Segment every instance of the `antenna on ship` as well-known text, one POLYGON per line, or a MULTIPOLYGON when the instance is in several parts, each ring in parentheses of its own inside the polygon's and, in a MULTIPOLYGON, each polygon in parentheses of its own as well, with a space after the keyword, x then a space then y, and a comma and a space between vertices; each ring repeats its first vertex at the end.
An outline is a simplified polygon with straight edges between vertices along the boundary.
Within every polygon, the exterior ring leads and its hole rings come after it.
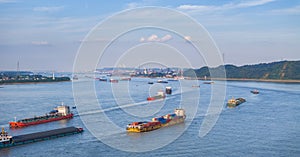
POLYGON ((15 123, 17 121, 16 118, 17 117, 14 117, 15 123))

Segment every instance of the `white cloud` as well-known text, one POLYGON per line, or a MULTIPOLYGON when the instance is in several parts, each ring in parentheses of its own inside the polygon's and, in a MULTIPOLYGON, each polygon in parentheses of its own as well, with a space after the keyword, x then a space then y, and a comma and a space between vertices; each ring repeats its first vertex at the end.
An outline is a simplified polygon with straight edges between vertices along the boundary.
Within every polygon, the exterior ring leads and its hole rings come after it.
POLYGON ((271 13, 278 14, 300 14, 300 5, 296 6, 290 8, 286 8, 282 9, 272 10, 271 13))
POLYGON ((146 39, 143 37, 140 38, 140 42, 147 42, 145 41, 152 42, 165 42, 172 39, 172 36, 168 34, 160 38, 156 35, 154 34, 150 36, 146 39))
POLYGON ((134 2, 126 4, 126 9, 131 9, 139 7, 139 4, 134 2))
POLYGON ((168 34, 166 35, 159 40, 162 42, 164 42, 172 39, 172 36, 168 34))
POLYGON ((179 5, 181 6, 177 7, 177 9, 184 10, 191 10, 206 11, 211 11, 216 10, 219 8, 216 6, 212 6, 196 5, 179 5))
POLYGON ((255 0, 253 1, 248 1, 237 3, 229 3, 219 6, 210 5, 212 6, 203 5, 181 5, 177 7, 177 9, 185 11, 189 11, 206 12, 221 11, 233 9, 245 8, 249 7, 253 7, 263 5, 274 1, 276 0, 255 0))
POLYGON ((251 7, 256 6, 263 5, 274 1, 276 0, 253 0, 255 1, 250 1, 237 4, 236 7, 239 8, 251 7))
POLYGON ((37 7, 33 8, 33 11, 44 12, 56 12, 64 9, 64 6, 57 6, 53 7, 37 7))
POLYGON ((43 46, 49 45, 50 44, 46 41, 32 41, 31 43, 32 45, 43 46))
POLYGON ((146 39, 151 42, 154 41, 159 41, 160 40, 157 35, 154 34, 152 35, 151 36, 146 39))

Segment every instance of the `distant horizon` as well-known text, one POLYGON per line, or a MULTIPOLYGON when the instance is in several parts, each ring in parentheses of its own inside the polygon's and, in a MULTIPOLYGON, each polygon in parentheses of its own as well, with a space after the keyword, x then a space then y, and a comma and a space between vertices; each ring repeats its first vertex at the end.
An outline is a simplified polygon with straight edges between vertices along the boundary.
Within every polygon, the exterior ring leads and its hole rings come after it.
MULTIPOLYGON (((226 65, 231 65, 235 66, 240 67, 248 65, 252 65, 267 64, 275 63, 280 62, 295 62, 300 61, 300 60, 281 60, 279 61, 263 62, 251 64, 235 65, 237 64, 223 64, 226 65)), ((49 69, 45 70, 32 70, 24 69, 20 68, 19 71, 22 72, 45 72, 49 73, 62 72, 68 72, 72 73, 74 71, 58 71, 49 69)), ((94 72, 96 70, 108 68, 115 68, 124 69, 128 68, 137 69, 142 69, 144 68, 128 67, 121 67, 105 66, 107 67, 102 67, 85 71, 83 72, 94 72)), ((0 69, 0 72, 16 72, 18 71, 17 68, 15 69, 0 69)), ((192 69, 189 67, 163 67, 166 68, 175 68, 188 69, 192 69)), ((195 68, 191 68, 194 69, 200 69, 204 67, 207 67, 205 64, 204 66, 195 68)), ((221 66, 221 65, 213 67, 208 67, 210 68, 215 68, 221 66)), ((158 68, 160 67, 152 67, 148 69, 158 68)))

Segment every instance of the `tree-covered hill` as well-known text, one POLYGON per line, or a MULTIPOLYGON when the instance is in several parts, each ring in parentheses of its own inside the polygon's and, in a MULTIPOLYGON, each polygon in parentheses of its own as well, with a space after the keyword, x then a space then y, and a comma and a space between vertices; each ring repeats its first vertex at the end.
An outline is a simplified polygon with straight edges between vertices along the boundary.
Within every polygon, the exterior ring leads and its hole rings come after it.
MULTIPOLYGON (((199 69, 193 70, 195 69, 190 69, 184 72, 184 76, 192 77, 196 75, 199 78, 203 78, 206 76, 208 79, 210 76, 210 71, 212 71, 216 72, 221 71, 221 73, 225 67, 226 74, 226 78, 248 79, 268 79, 289 80, 300 80, 300 61, 281 61, 279 62, 268 63, 264 63, 253 65, 248 65, 240 66, 230 65, 220 66, 215 68, 203 67, 199 69)), ((219 77, 223 77, 221 76, 216 76, 219 77)))

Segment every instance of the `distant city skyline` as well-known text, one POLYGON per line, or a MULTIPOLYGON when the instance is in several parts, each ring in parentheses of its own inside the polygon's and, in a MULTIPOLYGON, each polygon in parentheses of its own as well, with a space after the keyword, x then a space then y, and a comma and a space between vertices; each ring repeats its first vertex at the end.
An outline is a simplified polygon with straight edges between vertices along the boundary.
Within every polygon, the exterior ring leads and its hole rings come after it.
MULTIPOLYGON (((283 60, 300 60, 300 47, 299 43, 300 39, 300 1, 284 0, 233 0, 217 1, 205 0, 197 2, 190 0, 184 1, 174 0, 158 1, 154 0, 132 1, 127 0, 116 3, 109 1, 99 1, 89 0, 72 2, 68 1, 62 1, 4 0, 0 0, 0 71, 7 70, 17 70, 18 66, 20 70, 39 71, 72 71, 74 59, 81 44, 85 37, 97 24, 121 11, 140 7, 155 6, 173 9, 183 13, 189 16, 202 25, 211 35, 225 60, 225 64, 243 65, 250 64, 266 63, 283 60)), ((156 42, 163 42, 167 44, 176 41, 176 37, 171 33, 160 33, 148 31, 138 36, 131 35, 123 45, 133 41, 137 43, 156 42)), ((193 67, 198 68, 206 65, 199 57, 190 56, 193 67)), ((113 59, 111 63, 107 54, 105 63, 98 68, 105 67, 114 66, 113 59)), ((185 39, 189 41, 192 37, 186 35, 185 39)), ((99 42, 106 39, 103 37, 99 42)))

